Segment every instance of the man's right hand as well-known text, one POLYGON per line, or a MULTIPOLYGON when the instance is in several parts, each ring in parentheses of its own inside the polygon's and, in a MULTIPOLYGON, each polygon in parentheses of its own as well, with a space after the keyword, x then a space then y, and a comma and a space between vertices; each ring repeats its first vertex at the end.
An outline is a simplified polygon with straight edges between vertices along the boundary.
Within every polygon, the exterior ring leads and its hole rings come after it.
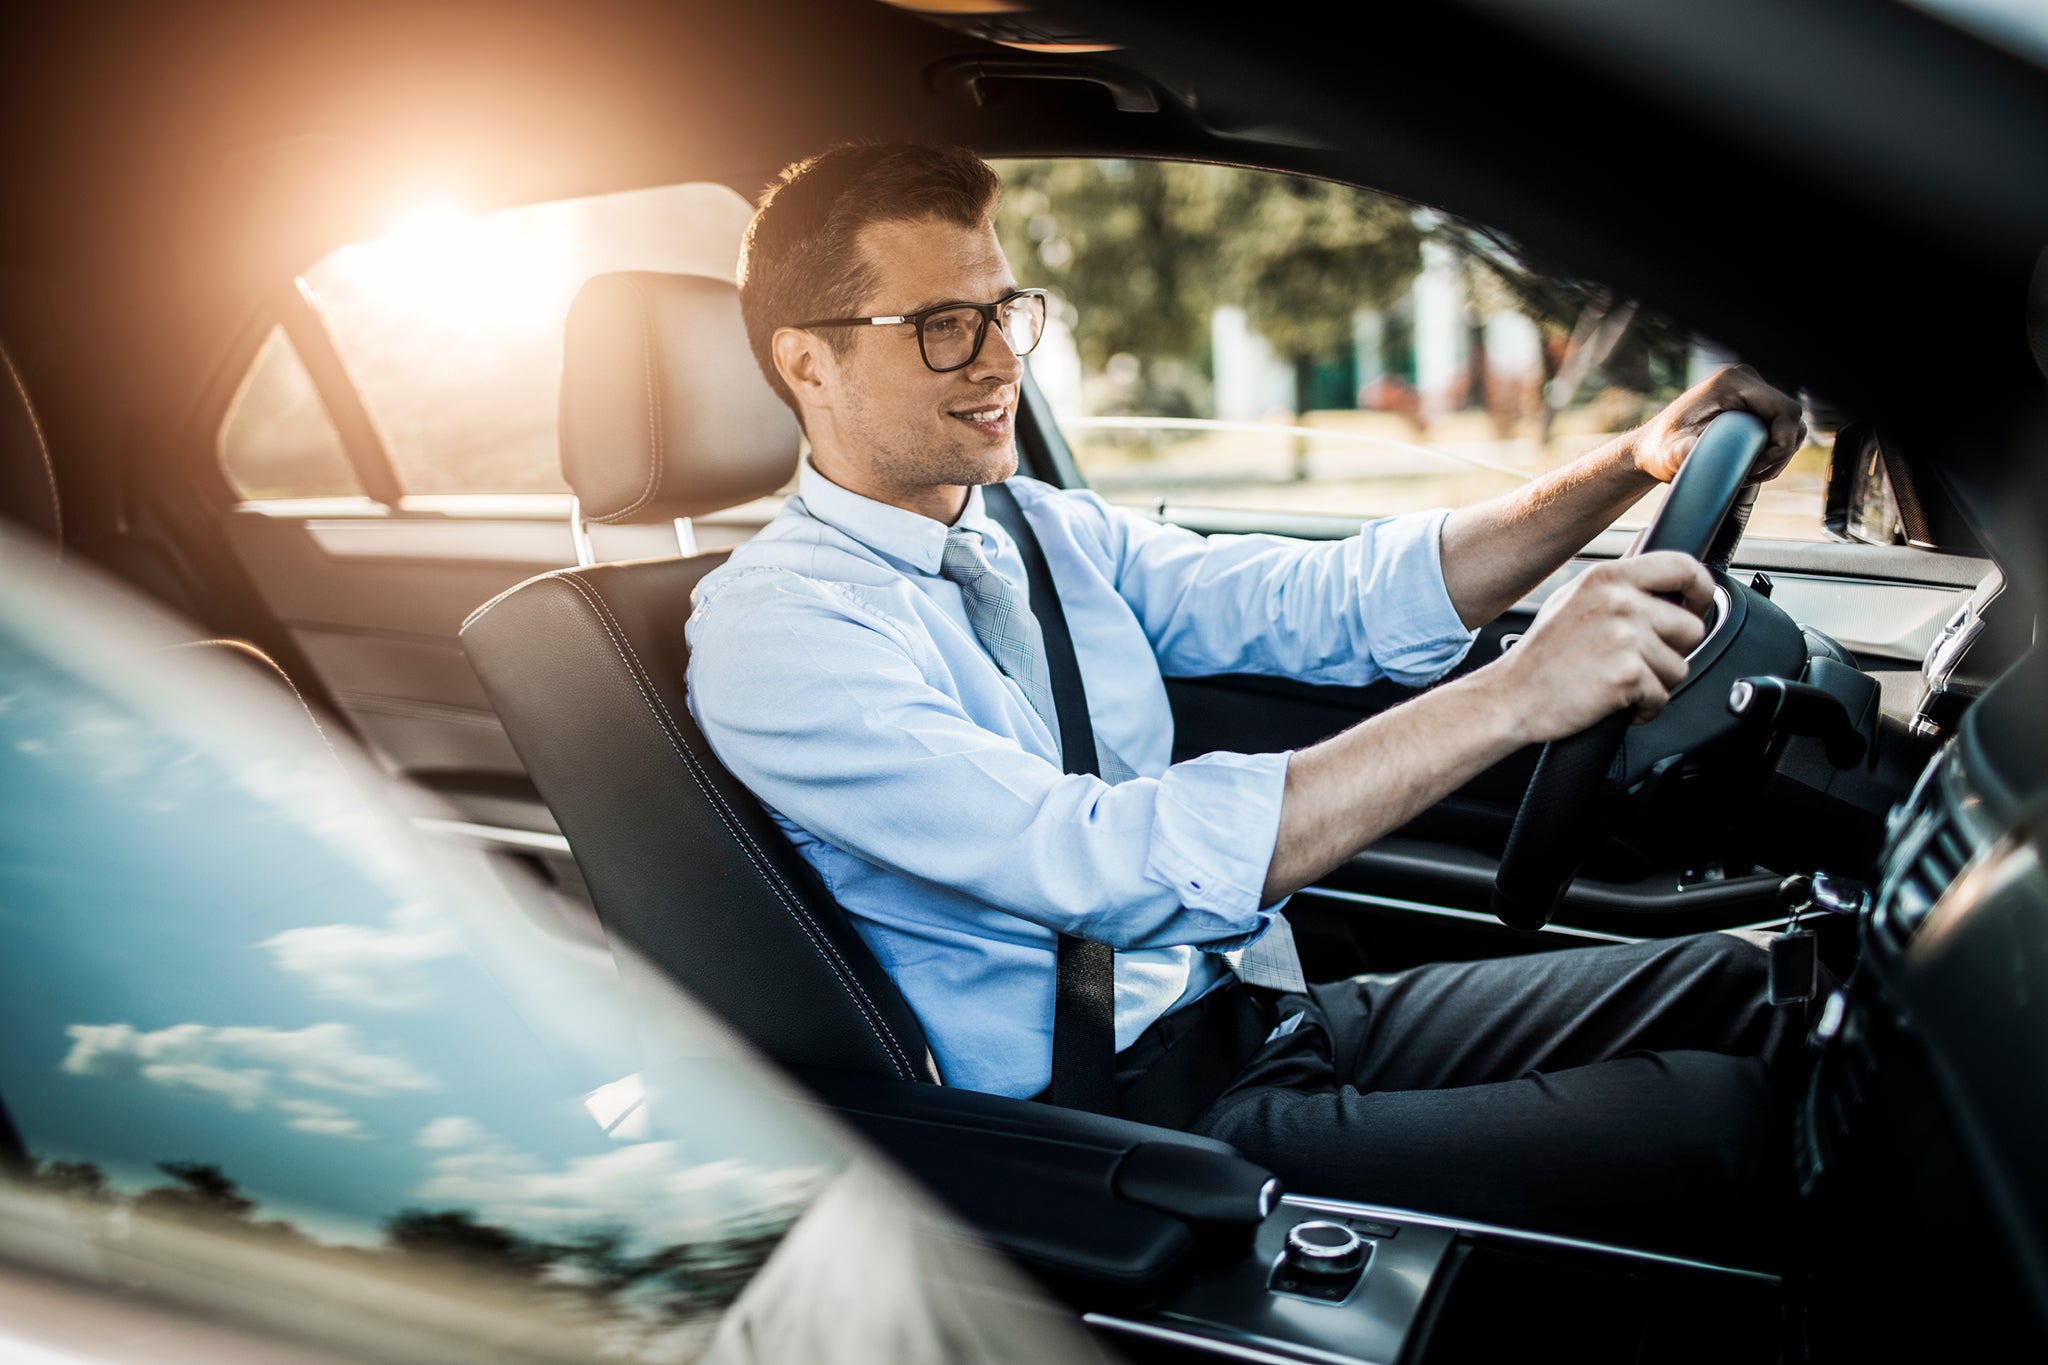
POLYGON ((1705 635, 1700 615, 1711 601, 1712 580, 1698 561, 1677 552, 1659 552, 1593 566, 1546 602, 1526 637, 1497 661, 1388 709, 1337 735, 1291 754, 1275 848, 1261 893, 1266 905, 1313 883, 1362 847, 1396 828, 1523 745, 1569 737, 1624 709, 1644 719, 1660 710, 1688 670, 1683 658, 1705 635), (1656 593, 1672 594, 1684 605, 1658 599, 1656 593))
POLYGON ((1577 734, 1617 711, 1632 710, 1637 724, 1657 714, 1689 671, 1683 657, 1704 638, 1703 615, 1711 601, 1712 581, 1704 566, 1689 556, 1667 550, 1590 567, 1545 603, 1524 639, 1486 669, 1525 743, 1549 742, 1577 734), (1675 595, 1682 605, 1652 594, 1675 595))

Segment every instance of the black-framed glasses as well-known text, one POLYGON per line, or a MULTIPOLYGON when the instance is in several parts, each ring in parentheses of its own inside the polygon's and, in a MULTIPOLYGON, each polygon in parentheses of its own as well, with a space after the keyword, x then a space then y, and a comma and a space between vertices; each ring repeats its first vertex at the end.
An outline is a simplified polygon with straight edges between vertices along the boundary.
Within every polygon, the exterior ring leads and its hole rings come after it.
POLYGON ((947 302, 907 315, 824 319, 795 324, 804 329, 833 326, 877 326, 915 324, 923 363, 934 372, 947 373, 971 365, 982 349, 991 321, 1000 327, 1013 353, 1020 357, 1029 354, 1043 337, 1047 314, 1047 291, 1035 288, 1014 291, 991 303, 947 302))

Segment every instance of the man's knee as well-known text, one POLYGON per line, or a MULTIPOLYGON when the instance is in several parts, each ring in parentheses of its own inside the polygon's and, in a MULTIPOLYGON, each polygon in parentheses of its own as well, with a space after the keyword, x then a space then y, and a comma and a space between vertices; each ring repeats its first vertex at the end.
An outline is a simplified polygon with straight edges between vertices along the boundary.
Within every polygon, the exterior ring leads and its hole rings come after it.
POLYGON ((1768 977, 1768 935, 1756 930, 1725 930, 1694 934, 1677 941, 1689 965, 1704 978, 1723 985, 1731 1000, 1764 1004, 1768 977))

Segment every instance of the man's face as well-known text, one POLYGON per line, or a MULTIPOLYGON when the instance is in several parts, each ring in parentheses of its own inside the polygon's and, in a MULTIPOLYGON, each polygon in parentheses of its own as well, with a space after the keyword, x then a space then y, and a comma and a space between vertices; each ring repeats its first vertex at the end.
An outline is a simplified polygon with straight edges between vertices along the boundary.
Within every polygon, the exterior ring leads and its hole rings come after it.
MULTIPOLYGON (((834 467, 870 485, 857 490, 900 505, 942 504, 953 499, 931 495, 1008 478, 1015 470, 1014 421, 1023 367, 998 327, 989 326, 979 355, 963 369, 937 374, 924 365, 914 325, 854 328, 850 347, 837 357, 824 395, 830 411, 812 419, 812 440, 821 469, 831 475, 834 467)), ((859 245, 876 274, 875 288, 854 312, 867 315, 905 315, 948 301, 993 302, 1018 287, 991 226, 970 229, 934 220, 872 223, 859 234, 859 245)))

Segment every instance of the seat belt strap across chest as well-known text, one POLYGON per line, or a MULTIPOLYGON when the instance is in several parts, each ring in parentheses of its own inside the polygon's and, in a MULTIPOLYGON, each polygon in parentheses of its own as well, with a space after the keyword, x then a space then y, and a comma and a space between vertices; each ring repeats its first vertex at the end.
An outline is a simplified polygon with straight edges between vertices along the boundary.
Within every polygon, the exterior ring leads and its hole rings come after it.
MULTIPOLYGON (((1112 1112, 1115 1095, 1114 958, 1110 945, 1061 933, 1058 942, 1051 1084, 1047 1097, 1054 1105, 1099 1113, 1112 1112)), ((1043 551, 1008 484, 995 482, 982 488, 987 510, 1017 544, 1026 569, 1030 608, 1041 629, 1067 773, 1101 775, 1078 658, 1043 551)))

